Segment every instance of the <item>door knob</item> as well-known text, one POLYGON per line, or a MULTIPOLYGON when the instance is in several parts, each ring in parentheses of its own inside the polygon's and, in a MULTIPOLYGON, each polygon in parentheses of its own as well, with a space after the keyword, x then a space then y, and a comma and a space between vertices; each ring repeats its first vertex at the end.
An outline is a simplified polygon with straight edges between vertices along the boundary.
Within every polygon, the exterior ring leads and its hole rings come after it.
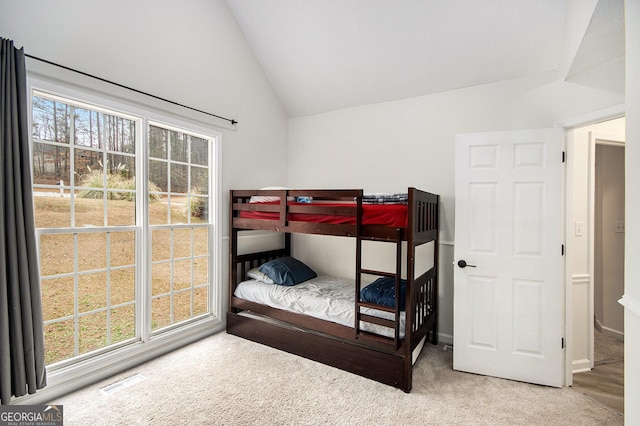
POLYGON ((459 260, 457 263, 457 264, 460 268, 471 267, 476 267, 475 265, 471 265, 469 264, 464 260, 459 260))

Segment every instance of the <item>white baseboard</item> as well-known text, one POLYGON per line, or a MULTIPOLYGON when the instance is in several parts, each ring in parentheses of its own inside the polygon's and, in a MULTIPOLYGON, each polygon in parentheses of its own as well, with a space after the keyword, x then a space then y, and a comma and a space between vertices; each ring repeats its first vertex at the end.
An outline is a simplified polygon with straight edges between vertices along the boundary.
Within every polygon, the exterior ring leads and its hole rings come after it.
POLYGON ((595 329, 599 331, 603 331, 603 326, 601 322, 596 318, 594 320, 594 325, 595 329))
POLYGON ((624 332, 610 328, 611 327, 601 326, 601 331, 608 334, 612 335, 618 338, 623 340, 624 338, 624 332))
POLYGON ((591 364, 589 359, 582 359, 580 360, 574 360, 572 363, 572 371, 574 374, 584 372, 591 371, 591 364))
POLYGON ((594 323, 594 325, 595 329, 606 334, 608 334, 623 340, 624 338, 624 332, 619 330, 614 329, 610 327, 603 325, 601 321, 597 318, 595 318, 594 323))
POLYGON ((442 344, 452 345, 453 343, 453 336, 449 334, 439 333, 438 334, 439 343, 442 344))

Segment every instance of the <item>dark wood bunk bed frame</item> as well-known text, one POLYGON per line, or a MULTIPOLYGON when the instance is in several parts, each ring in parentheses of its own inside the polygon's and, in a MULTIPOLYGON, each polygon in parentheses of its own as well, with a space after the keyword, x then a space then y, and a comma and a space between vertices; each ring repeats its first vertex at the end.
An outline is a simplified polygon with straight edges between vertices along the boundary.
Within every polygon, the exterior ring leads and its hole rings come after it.
POLYGON ((429 337, 432 344, 438 343, 438 258, 439 196, 413 188, 408 188, 408 219, 406 227, 398 228, 380 225, 362 225, 363 190, 230 190, 230 272, 229 309, 227 315, 227 332, 260 343, 341 369, 410 392, 412 385, 413 351, 429 337), (356 241, 356 264, 355 295, 360 294, 362 274, 392 277, 396 280, 396 301, 400 298, 399 282, 402 269, 402 245, 406 241, 406 301, 404 337, 400 338, 400 312, 398 304, 391 308, 360 301, 359 297, 355 298, 355 325, 350 327, 240 299, 234 295, 237 285, 245 279, 247 271, 271 259, 291 255, 291 233, 303 233, 355 237, 356 241), (362 243, 366 240, 396 243, 396 273, 362 269, 362 243), (284 233, 284 248, 245 254, 238 254, 238 237, 240 232, 249 230, 275 231, 284 233), (323 214, 352 216, 351 224, 331 224, 290 220, 290 214, 298 213, 323 214), (433 241, 433 266, 427 271, 415 277, 416 247, 433 241), (344 206, 324 206, 319 203, 289 205, 284 201, 297 196, 309 196, 315 200, 352 201, 344 206), (360 329, 360 321, 386 326, 394 330, 394 338, 389 338, 366 332, 360 329), (386 320, 360 313, 361 306, 395 313, 395 320, 386 320), (242 211, 275 213, 278 219, 255 219, 240 217, 242 211), (249 203, 252 196, 280 197, 279 204, 249 203), (260 315, 279 321, 263 321, 260 315))

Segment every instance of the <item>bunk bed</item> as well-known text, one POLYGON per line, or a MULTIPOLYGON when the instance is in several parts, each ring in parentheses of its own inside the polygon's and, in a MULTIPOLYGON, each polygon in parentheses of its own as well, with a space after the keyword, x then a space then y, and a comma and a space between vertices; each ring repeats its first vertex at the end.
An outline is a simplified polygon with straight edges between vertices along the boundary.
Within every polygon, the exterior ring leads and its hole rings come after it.
POLYGON ((230 191, 230 269, 229 308, 227 314, 227 332, 238 336, 345 370, 409 392, 412 386, 412 367, 426 340, 438 344, 438 256, 439 196, 410 187, 399 202, 389 202, 385 196, 363 194, 363 190, 305 190, 279 189, 230 191), (292 260, 292 233, 330 235, 356 238, 355 279, 338 283, 330 277, 312 275, 304 278, 305 282, 291 286, 274 284, 257 276, 267 265, 292 260), (362 244, 366 241, 395 243, 395 272, 363 268, 362 244), (239 238, 244 231, 274 231, 283 234, 281 247, 252 253, 239 250, 239 238), (332 300, 317 310, 323 312, 330 306, 341 306, 346 317, 335 319, 314 313, 296 292, 306 288, 326 299, 327 295, 344 295, 346 300, 332 300), (430 267, 425 271, 416 271, 418 247, 432 242, 432 250, 426 250, 430 267), (375 296, 364 299, 365 293, 383 282, 384 301, 375 296), (275 291, 275 301, 266 301, 252 294, 262 294, 275 291), (295 299, 295 303, 277 304, 278 297, 289 300, 295 299))

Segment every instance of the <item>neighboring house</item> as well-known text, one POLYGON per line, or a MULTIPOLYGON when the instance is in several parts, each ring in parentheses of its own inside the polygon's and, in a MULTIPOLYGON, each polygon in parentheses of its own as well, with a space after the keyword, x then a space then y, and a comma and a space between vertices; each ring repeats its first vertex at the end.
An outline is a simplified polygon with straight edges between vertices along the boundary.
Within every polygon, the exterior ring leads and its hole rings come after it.
MULTIPOLYGON (((604 64, 578 82, 565 81, 547 73, 516 80, 503 81, 408 99, 356 107, 305 117, 288 117, 224 1, 167 2, 161 8, 154 2, 81 3, 61 0, 43 7, 43 2, 0 0, 0 36, 9 38, 31 54, 191 106, 236 119, 239 123, 235 128, 214 120, 208 122, 222 133, 221 202, 226 203, 228 189, 290 184, 300 187, 360 187, 370 191, 391 191, 413 185, 442 195, 444 219, 442 225, 441 332, 444 338, 452 336, 452 273, 454 226, 454 138, 457 133, 552 127, 554 123, 625 103, 627 147, 627 164, 636 165, 640 160, 640 83, 633 77, 640 75, 640 4, 632 0, 626 2, 627 45, 625 61, 604 64), (412 158, 419 158, 429 166, 420 170, 413 166, 412 158), (382 171, 376 164, 383 156, 385 166, 382 171), (626 87, 620 71, 626 67, 626 87), (342 157, 337 154, 348 147, 349 154, 342 157)), ((640 366, 632 362, 640 351, 640 264, 634 261, 640 254, 640 190, 637 185, 627 185, 625 299, 626 303, 625 341, 627 357, 625 391, 628 402, 640 395, 640 366)), ((222 215, 221 281, 223 295, 227 281, 226 260, 228 218, 222 215)), ((640 421, 640 408, 627 403, 625 414, 628 425, 640 421)), ((640 169, 627 167, 627 182, 640 182, 640 169)), ((44 69, 30 61, 27 68, 44 69)), ((318 269, 329 268, 329 258, 318 269)), ((208 331, 223 330, 222 323, 208 331)), ((181 109, 171 108, 170 112, 182 114, 181 109)), ((102 374, 115 371, 115 365, 102 374)))

